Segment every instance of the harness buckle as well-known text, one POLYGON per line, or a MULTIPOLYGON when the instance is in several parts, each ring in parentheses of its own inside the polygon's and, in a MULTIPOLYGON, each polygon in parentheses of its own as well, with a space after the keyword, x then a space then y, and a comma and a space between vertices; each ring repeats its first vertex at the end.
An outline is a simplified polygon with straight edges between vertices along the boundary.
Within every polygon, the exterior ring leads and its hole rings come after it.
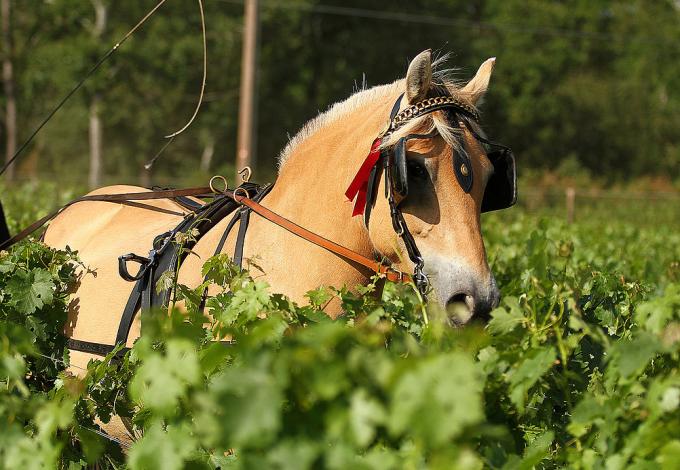
POLYGON ((154 260, 154 251, 152 250, 150 259, 133 253, 130 253, 119 256, 118 260, 119 262, 119 275, 125 280, 129 282, 133 282, 142 278, 145 274, 154 260), (139 271, 134 275, 130 274, 127 268, 127 261, 132 261, 140 264, 139 271))

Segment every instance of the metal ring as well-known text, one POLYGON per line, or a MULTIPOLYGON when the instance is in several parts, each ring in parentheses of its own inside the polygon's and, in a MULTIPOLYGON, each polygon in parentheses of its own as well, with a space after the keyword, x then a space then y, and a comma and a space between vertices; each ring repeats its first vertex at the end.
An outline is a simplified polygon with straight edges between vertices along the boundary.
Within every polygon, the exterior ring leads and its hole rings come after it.
POLYGON ((242 203, 236 200, 236 196, 238 196, 238 192, 241 191, 246 195, 240 197, 243 198, 249 199, 249 193, 245 189, 241 187, 237 187, 233 192, 233 197, 236 202, 242 203))
POLYGON ((209 182, 209 186, 212 192, 216 194, 224 194, 227 192, 228 188, 228 183, 225 177, 220 175, 216 175, 211 178, 209 182), (223 190, 220 190, 215 187, 215 181, 222 181, 224 188, 223 190))
POLYGON ((246 166, 237 173, 241 176, 241 178, 242 182, 247 183, 250 179, 252 174, 252 170, 250 166, 246 166))

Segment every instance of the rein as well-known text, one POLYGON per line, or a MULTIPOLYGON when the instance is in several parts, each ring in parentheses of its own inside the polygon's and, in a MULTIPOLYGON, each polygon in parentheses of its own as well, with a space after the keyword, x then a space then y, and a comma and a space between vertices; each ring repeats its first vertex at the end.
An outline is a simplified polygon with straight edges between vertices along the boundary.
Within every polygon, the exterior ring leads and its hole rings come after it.
POLYGON ((207 197, 213 195, 223 195, 232 199, 239 204, 247 207, 265 219, 306 240, 342 258, 367 268, 373 272, 384 275, 389 280, 393 282, 412 282, 411 276, 391 268, 348 248, 331 241, 291 221, 263 206, 246 195, 247 191, 241 189, 217 191, 212 182, 215 178, 214 176, 210 186, 181 189, 128 193, 83 196, 68 203, 33 223, 6 241, 0 244, 0 250, 5 250, 30 235, 70 206, 79 202, 93 201, 122 203, 132 201, 163 199, 192 196, 199 197, 207 197))
POLYGON ((267 220, 304 239, 338 256, 363 266, 374 272, 384 275, 389 280, 393 282, 412 282, 411 276, 407 274, 393 269, 381 263, 375 261, 357 252, 338 244, 302 227, 261 205, 257 202, 247 197, 239 195, 237 189, 228 195, 237 202, 246 206, 259 215, 267 220))

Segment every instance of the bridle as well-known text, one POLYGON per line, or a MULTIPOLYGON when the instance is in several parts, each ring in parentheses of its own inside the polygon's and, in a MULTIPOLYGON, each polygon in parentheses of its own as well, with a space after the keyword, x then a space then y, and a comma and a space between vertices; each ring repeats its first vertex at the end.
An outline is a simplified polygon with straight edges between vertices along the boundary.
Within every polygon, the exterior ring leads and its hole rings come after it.
MULTIPOLYGON (((348 199, 355 201, 353 216, 363 214, 365 226, 368 230, 371 212, 377 198, 377 191, 382 173, 385 178, 385 196, 388 202, 393 229, 403 242, 410 260, 414 265, 412 280, 425 301, 429 290, 429 281, 424 269, 424 260, 399 206, 408 194, 408 178, 406 162, 406 142, 411 139, 426 139, 436 137, 436 131, 427 134, 410 134, 399 139, 393 146, 381 149, 381 143, 411 120, 439 111, 446 111, 450 122, 458 123, 463 133, 467 131, 482 144, 498 149, 494 152, 488 152, 487 156, 494 167, 494 173, 486 186, 502 191, 501 195, 485 192, 481 211, 486 212, 509 207, 515 204, 517 195, 514 156, 508 147, 489 141, 477 133, 468 121, 479 122, 479 115, 471 105, 445 92, 441 95, 427 98, 407 107, 400 111, 403 94, 398 97, 391 110, 388 122, 383 131, 374 139, 371 150, 345 193, 348 199), (399 203, 395 195, 400 195, 399 203)), ((473 183, 473 168, 467 153, 453 150, 452 161, 455 175, 461 188, 467 193, 471 191, 473 183)))

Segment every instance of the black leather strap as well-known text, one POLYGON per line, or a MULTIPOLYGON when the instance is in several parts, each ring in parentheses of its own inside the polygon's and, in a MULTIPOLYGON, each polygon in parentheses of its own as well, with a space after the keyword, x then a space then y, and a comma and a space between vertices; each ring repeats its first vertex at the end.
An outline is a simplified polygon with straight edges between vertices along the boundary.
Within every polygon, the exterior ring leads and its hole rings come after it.
POLYGON ((242 208, 239 212, 240 212, 240 217, 239 228, 235 245, 235 249, 234 253, 233 262, 240 267, 242 267, 243 255, 245 236, 248 228, 250 217, 250 209, 246 208, 242 208))
MULTIPOLYGON (((67 340, 67 346, 69 349, 103 356, 105 356, 112 352, 115 348, 115 346, 111 345, 86 341, 78 340, 71 338, 67 340)), ((131 348, 123 347, 116 354, 116 358, 122 357, 131 348)))
MULTIPOLYGON (((114 344, 110 345, 95 343, 73 339, 69 339, 69 348, 80 351, 101 355, 105 355, 112 351, 115 345, 127 343, 131 327, 138 310, 165 306, 169 300, 169 291, 156 292, 155 285, 161 275, 168 270, 174 270, 186 255, 185 251, 180 249, 174 241, 177 233, 185 232, 194 228, 198 230, 197 240, 224 217, 235 210, 239 206, 233 199, 223 196, 219 196, 209 203, 201 206, 193 213, 184 218, 177 227, 156 237, 148 258, 131 253, 119 257, 119 273, 124 279, 135 283, 120 320, 114 344), (128 272, 127 265, 129 261, 140 263, 140 269, 135 275, 128 272)), ((189 241, 182 248, 191 248, 196 241, 189 241)))
POLYGON ((120 321, 115 340, 115 344, 126 343, 129 335, 129 332, 135 316, 141 304, 141 300, 143 292, 146 287, 146 279, 139 279, 136 283, 124 309, 123 314, 120 321))
MULTIPOLYGON (((213 254, 215 256, 221 253, 228 237, 237 221, 241 221, 235 249, 234 261, 240 267, 242 266, 243 246, 249 218, 250 209, 244 206, 235 214, 227 225, 219 241, 213 254), (243 215, 246 211, 248 215, 244 224, 243 215), (238 262, 236 260, 238 254, 238 262)), ((260 202, 271 190, 274 184, 267 184, 257 190, 256 194, 253 196, 253 200, 260 202)), ((204 311, 208 293, 207 288, 203 293, 199 307, 200 312, 204 311)), ((208 279, 206 275, 204 282, 208 279)))
POLYGON ((129 282, 134 282, 144 277, 151 261, 149 258, 143 257, 129 252, 128 254, 122 255, 118 258, 119 266, 119 275, 125 280, 129 282), (129 272, 127 268, 127 262, 131 261, 141 264, 138 272, 134 275, 129 272))
POLYGON ((3 208, 0 202, 0 244, 2 244, 9 240, 10 236, 3 208))
MULTIPOLYGON (((369 226, 370 216, 377 199, 377 191, 379 186, 380 178, 382 174, 381 168, 381 162, 380 160, 372 167, 369 177, 367 187, 367 196, 364 214, 364 223, 367 229, 369 226)), ((385 155, 381 153, 380 159, 386 159, 385 155)))
POLYGON ((390 122, 393 120, 399 111, 402 99, 403 99, 404 93, 402 93, 397 99, 393 105, 393 106, 390 113, 390 122))
MULTIPOLYGON (((250 217, 251 209, 245 206, 240 209, 240 217, 239 230, 237 236, 233 261, 236 264, 240 267, 242 267, 244 245, 245 237, 248 228, 250 217)), ((273 187, 273 185, 266 185, 251 199, 256 202, 260 203, 273 187)))

